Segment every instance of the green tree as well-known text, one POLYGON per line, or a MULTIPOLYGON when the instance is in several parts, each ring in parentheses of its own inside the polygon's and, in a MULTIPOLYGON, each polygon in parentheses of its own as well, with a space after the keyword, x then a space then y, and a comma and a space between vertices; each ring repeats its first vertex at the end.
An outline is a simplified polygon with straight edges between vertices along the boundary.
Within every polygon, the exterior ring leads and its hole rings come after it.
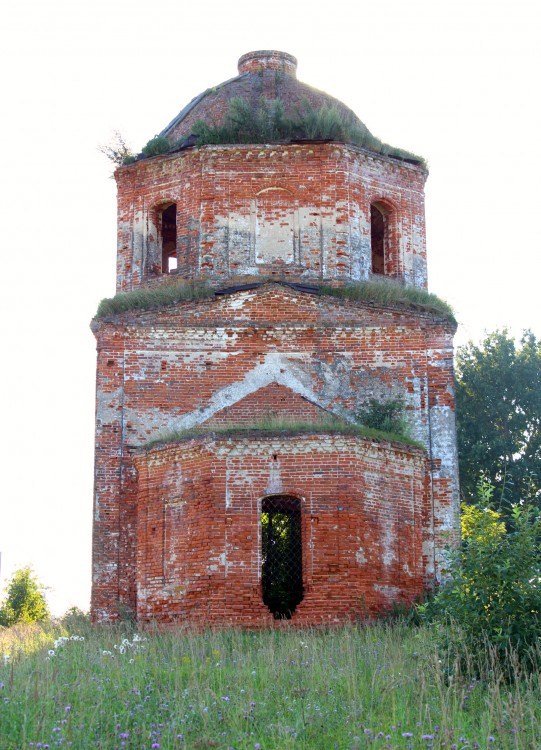
POLYGON ((42 589, 30 567, 25 567, 14 573, 6 589, 6 597, 0 608, 0 626, 8 627, 18 623, 29 623, 46 620, 49 616, 49 610, 42 589))
POLYGON ((419 608, 422 617, 436 625, 441 650, 450 665, 456 664, 466 670, 473 667, 480 671, 490 662, 487 646, 509 677, 513 679, 514 661, 509 659, 511 650, 526 670, 539 666, 539 634, 541 626, 541 551, 539 543, 541 532, 541 522, 538 510, 527 503, 513 506, 511 530, 506 531, 498 513, 485 504, 490 501, 492 490, 486 483, 481 483, 479 503, 466 517, 467 537, 463 539, 460 548, 448 550, 448 579, 432 600, 419 608))
POLYGON ((480 476, 484 476, 494 487, 496 502, 510 520, 510 507, 527 497, 541 505, 541 344, 530 331, 525 331, 518 346, 506 329, 489 334, 479 347, 471 343, 458 349, 456 373, 457 417, 460 480, 463 497, 468 502, 472 502, 480 476))

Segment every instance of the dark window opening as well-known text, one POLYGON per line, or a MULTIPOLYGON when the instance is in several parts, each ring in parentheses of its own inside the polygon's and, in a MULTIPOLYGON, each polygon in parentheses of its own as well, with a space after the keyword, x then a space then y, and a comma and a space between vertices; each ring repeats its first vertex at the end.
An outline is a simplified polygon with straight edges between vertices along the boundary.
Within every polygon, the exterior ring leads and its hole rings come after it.
POLYGON ((261 517, 262 535, 262 585, 263 601, 273 614, 275 619, 290 619, 296 607, 303 599, 301 518, 300 500, 289 496, 271 496, 263 500, 261 517))
POLYGON ((385 274, 385 217, 381 210, 375 205, 371 205, 371 244, 372 266, 372 273, 377 274, 385 274))
POLYGON ((162 256, 162 272, 166 274, 177 270, 177 234, 176 217, 177 209, 176 204, 172 204, 164 209, 161 214, 161 234, 162 256))

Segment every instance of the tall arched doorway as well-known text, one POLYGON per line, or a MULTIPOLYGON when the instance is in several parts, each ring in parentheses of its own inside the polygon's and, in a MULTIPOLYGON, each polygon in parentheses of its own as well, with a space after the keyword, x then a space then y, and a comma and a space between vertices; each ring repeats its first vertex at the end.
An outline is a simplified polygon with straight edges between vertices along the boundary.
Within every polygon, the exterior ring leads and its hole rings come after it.
POLYGON ((301 504, 299 499, 288 495, 273 495, 263 499, 261 517, 262 559, 262 588, 263 602, 270 610, 276 619, 290 619, 296 607, 303 600, 302 541, 301 514, 301 504))

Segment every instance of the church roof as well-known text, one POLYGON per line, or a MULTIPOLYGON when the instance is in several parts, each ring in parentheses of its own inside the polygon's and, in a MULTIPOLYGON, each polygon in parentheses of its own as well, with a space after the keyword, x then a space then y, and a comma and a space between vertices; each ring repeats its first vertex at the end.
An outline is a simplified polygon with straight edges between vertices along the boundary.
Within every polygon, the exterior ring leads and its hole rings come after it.
POLYGON ((361 128, 366 128, 352 110, 335 98, 300 81, 296 78, 297 59, 288 53, 272 50, 264 50, 246 53, 238 60, 238 75, 200 94, 187 104, 159 135, 175 140, 189 136, 196 121, 202 120, 208 123, 221 121, 232 98, 243 98, 256 110, 259 106, 262 98, 272 101, 278 99, 283 102, 286 115, 295 116, 299 109, 308 105, 317 110, 324 106, 335 107, 344 118, 361 128))
POLYGON ((296 76, 297 59, 288 53, 274 50, 261 50, 243 54, 238 62, 238 75, 201 93, 189 102, 156 138, 169 141, 172 150, 207 143, 253 143, 310 140, 332 140, 355 143, 369 150, 418 164, 424 163, 422 158, 383 143, 373 135, 352 110, 337 99, 298 80, 296 76), (267 131, 259 137, 241 134, 239 138, 239 127, 233 134, 222 126, 252 114, 251 134, 271 117, 277 103, 287 121, 286 130, 278 128, 270 137, 267 131))

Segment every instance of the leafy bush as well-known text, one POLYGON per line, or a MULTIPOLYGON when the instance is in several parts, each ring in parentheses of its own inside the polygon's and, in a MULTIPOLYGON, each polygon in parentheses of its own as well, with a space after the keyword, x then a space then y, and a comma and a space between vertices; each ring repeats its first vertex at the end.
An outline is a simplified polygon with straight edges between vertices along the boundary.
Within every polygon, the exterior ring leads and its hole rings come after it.
POLYGON ((30 623, 43 621, 49 619, 49 612, 45 598, 42 592, 42 588, 38 582, 30 567, 26 567, 14 573, 6 589, 7 596, 0 609, 0 626, 10 627, 18 623, 30 623))
POLYGON ((370 428, 399 435, 403 435, 407 434, 407 424, 403 415, 405 405, 403 399, 390 399, 386 401, 379 401, 374 398, 369 398, 364 407, 357 412, 356 417, 358 422, 370 428))
POLYGON ((147 144, 143 147, 142 152, 144 156, 149 157, 164 154, 171 150, 173 145, 166 137, 157 135, 147 142, 147 144))
POLYGON ((512 511, 513 529, 505 532, 499 515, 489 508, 493 488, 483 483, 479 489, 479 500, 477 510, 467 515, 467 535, 459 549, 449 551, 449 579, 430 603, 420 608, 425 619, 433 621, 438 629, 441 648, 449 662, 460 669, 466 667, 482 671, 486 661, 497 662, 508 677, 512 677, 516 662, 524 670, 539 668, 539 637, 541 622, 541 555, 539 541, 541 530, 541 520, 536 510, 527 505, 515 505, 512 511))

